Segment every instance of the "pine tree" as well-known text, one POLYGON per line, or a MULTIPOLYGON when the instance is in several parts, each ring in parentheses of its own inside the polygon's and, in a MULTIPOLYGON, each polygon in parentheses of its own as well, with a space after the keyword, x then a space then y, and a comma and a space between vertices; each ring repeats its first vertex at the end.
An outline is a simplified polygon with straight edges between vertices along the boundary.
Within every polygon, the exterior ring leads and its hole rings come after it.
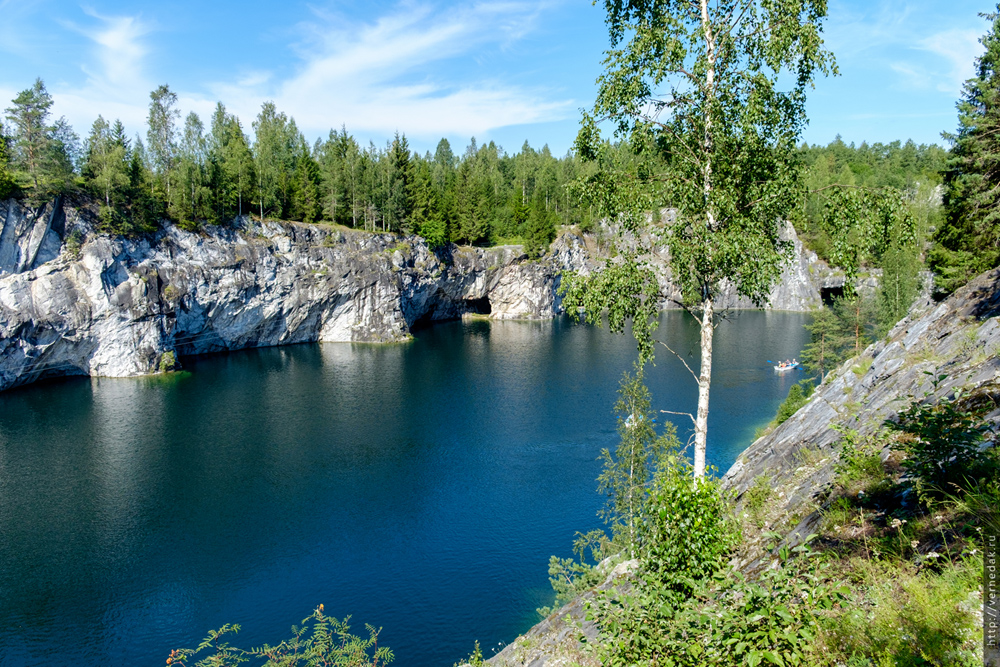
POLYGON ((940 291, 951 292, 982 271, 1000 264, 1000 79, 998 71, 1000 67, 1000 13, 980 14, 991 22, 991 27, 980 41, 986 51, 976 60, 976 75, 965 83, 962 100, 958 103, 959 125, 957 134, 944 136, 954 142, 945 177, 945 204, 947 221, 935 234, 935 245, 929 257, 940 291))
POLYGON ((555 237, 556 214, 546 208, 546 199, 542 189, 537 189, 532 199, 532 203, 526 225, 524 250, 530 258, 537 258, 544 254, 555 237))
POLYGON ((13 106, 6 109, 6 117, 10 122, 14 132, 15 164, 24 175, 26 188, 34 198, 41 199, 49 194, 51 177, 51 160, 53 148, 53 128, 47 124, 53 100, 39 77, 32 87, 20 92, 12 102, 13 106))

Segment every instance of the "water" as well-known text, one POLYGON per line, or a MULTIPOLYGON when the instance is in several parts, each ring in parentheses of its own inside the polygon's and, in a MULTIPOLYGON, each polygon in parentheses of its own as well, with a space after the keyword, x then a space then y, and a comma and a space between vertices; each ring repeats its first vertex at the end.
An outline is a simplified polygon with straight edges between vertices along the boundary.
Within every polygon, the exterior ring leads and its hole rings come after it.
MULTIPOLYGON (((411 344, 386 346, 327 344, 257 350, 186 360, 187 373, 161 378, 66 380, 0 393, 0 665, 162 665, 170 648, 195 646, 209 629, 233 622, 244 626, 234 643, 244 647, 279 641, 320 602, 333 616, 353 615, 352 627, 383 626, 381 642, 395 650, 399 666, 448 666, 468 654, 477 638, 488 654, 536 622, 535 608, 552 602, 546 569, 549 554, 570 555, 574 531, 596 528, 598 452, 615 444, 614 402, 618 381, 636 355, 631 339, 564 320, 544 323, 471 321, 442 324, 422 331, 411 344)), ((767 360, 796 356, 805 342, 804 315, 745 311, 716 331, 708 459, 724 471, 773 413, 799 374, 776 375, 767 360)), ((695 410, 695 381, 662 347, 657 366, 647 374, 656 409, 695 410)), ((659 333, 697 369, 697 329, 690 316, 665 313, 659 333)))

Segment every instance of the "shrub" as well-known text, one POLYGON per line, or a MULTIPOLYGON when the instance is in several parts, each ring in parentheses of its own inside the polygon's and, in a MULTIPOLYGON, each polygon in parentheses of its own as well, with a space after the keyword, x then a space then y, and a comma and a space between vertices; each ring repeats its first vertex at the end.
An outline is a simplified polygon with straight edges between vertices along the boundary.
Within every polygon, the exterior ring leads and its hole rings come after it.
POLYGON ((782 424, 799 410, 807 402, 813 391, 814 386, 811 380, 806 379, 799 382, 791 387, 787 396, 783 403, 779 407, 775 419, 777 425, 782 424))
POLYGON ((172 651, 165 664, 183 667, 218 667, 249 662, 255 658, 262 667, 295 667, 301 665, 337 665, 341 667, 376 667, 390 663, 395 657, 388 647, 378 647, 378 634, 382 631, 367 624, 368 638, 363 638, 350 634, 349 616, 341 620, 325 616, 322 604, 298 626, 292 626, 293 637, 274 646, 267 645, 249 650, 236 648, 223 640, 226 635, 239 633, 240 625, 228 625, 211 632, 196 649, 177 649, 172 651), (190 662, 204 651, 205 656, 195 662, 190 662))
POLYGON ((974 476, 987 461, 986 455, 980 448, 989 429, 983 418, 983 407, 967 409, 961 407, 962 394, 958 391, 954 399, 945 399, 935 403, 914 402, 898 416, 898 422, 886 421, 888 428, 901 434, 892 447, 906 454, 902 464, 912 477, 911 482, 922 502, 926 504, 962 483, 969 477, 974 476))

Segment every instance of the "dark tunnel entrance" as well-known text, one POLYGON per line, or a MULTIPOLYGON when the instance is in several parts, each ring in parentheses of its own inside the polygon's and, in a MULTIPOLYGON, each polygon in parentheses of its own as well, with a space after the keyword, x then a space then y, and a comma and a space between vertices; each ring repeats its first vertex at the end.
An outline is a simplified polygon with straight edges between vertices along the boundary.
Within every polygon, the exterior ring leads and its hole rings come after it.
POLYGON ((487 296, 479 299, 471 299, 466 301, 467 312, 482 315, 490 315, 492 311, 490 302, 487 296))

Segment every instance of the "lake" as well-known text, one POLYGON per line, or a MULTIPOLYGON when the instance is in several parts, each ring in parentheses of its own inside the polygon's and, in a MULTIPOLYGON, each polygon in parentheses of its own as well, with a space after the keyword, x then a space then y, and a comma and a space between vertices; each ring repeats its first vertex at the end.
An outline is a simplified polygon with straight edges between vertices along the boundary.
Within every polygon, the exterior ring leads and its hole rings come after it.
MULTIPOLYGON (((0 393, 0 665, 162 665, 171 648, 196 646, 209 630, 230 622, 243 625, 233 643, 245 647, 278 642, 321 602, 332 616, 352 615, 352 628, 363 635, 365 623, 383 627, 379 643, 390 646, 403 667, 448 667, 469 654, 478 639, 488 656, 539 620, 535 608, 552 602, 546 567, 549 555, 570 556, 574 532, 597 528, 599 451, 616 443, 614 404, 619 379, 636 357, 633 339, 563 319, 550 322, 453 321, 418 331, 413 342, 398 345, 322 344, 253 350, 184 360, 186 373, 137 379, 67 379, 0 393)), ((724 472, 773 414, 800 372, 777 375, 768 361, 798 356, 807 339, 805 314, 749 311, 736 314, 717 329, 708 442, 708 461, 724 472)), ((646 373, 654 408, 694 412, 697 385, 681 364, 659 346, 657 365, 646 373)), ((664 312, 657 334, 697 368, 697 325, 688 314, 664 312)), ((689 425, 677 418, 683 440, 689 425)))

